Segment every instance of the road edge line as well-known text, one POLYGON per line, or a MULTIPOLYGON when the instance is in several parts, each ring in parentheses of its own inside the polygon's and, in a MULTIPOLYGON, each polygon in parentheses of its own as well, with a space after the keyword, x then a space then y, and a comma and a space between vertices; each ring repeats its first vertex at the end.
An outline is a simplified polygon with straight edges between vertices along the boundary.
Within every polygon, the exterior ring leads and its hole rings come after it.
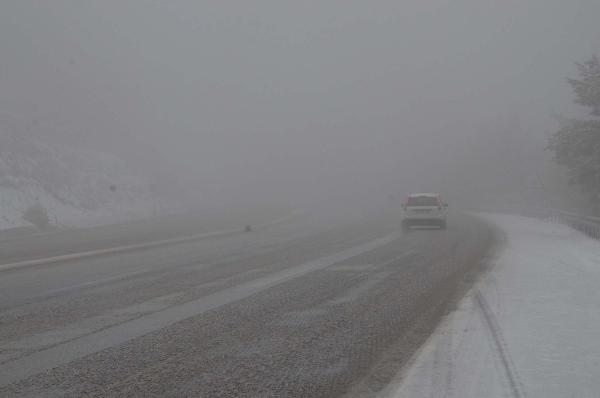
MULTIPOLYGON (((115 247, 62 255, 30 260, 16 262, 4 264, 0 264, 0 272, 12 270, 19 268, 53 264, 61 262, 71 261, 83 259, 127 252, 187 242, 215 237, 220 237, 243 232, 246 232, 245 227, 244 227, 180 237, 115 247)), ((290 214, 265 223, 256 225, 253 229, 262 229, 286 222, 291 220, 299 215, 295 211, 290 214)))

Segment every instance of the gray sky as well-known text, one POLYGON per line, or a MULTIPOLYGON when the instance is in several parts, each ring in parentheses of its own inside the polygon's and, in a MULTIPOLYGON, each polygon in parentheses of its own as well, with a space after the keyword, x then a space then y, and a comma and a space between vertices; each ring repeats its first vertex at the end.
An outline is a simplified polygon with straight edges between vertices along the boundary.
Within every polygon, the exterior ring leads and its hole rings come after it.
POLYGON ((575 63, 600 52, 600 0, 312 1, 37 1, 15 0, 0 4, 0 117, 13 117, 37 134, 132 154, 136 149, 151 145, 187 180, 195 182, 212 192, 244 193, 254 191, 293 196, 305 191, 352 193, 389 189, 390 185, 410 182, 415 170, 435 170, 462 156, 474 136, 497 133, 489 125, 511 125, 517 117, 521 131, 540 137, 554 126, 550 111, 575 112, 565 77, 576 75, 575 63))

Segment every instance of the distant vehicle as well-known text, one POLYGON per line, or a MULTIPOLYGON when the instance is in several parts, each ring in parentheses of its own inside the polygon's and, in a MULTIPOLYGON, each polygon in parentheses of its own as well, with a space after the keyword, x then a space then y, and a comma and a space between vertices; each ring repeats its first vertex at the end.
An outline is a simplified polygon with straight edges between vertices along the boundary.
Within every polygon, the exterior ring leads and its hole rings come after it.
POLYGON ((412 226, 422 225, 423 226, 437 226, 442 229, 447 229, 447 204, 442 199, 441 195, 436 193, 416 193, 408 196, 403 206, 403 214, 402 227, 406 232, 412 226))

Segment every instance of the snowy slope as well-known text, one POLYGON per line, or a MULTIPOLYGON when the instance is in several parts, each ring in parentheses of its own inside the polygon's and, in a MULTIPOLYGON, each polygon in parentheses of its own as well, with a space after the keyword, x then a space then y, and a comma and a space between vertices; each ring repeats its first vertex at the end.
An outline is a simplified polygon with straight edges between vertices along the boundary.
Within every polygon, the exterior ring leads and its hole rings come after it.
POLYGON ((149 216, 159 207, 158 200, 151 192, 149 182, 131 173, 124 162, 108 154, 56 145, 50 145, 16 135, 2 134, 0 138, 0 228, 6 228, 27 225, 22 219, 22 211, 32 204, 39 203, 46 208, 52 221, 62 225, 81 226, 149 216))
POLYGON ((493 268, 462 302, 457 310, 447 318, 416 357, 413 363, 383 395, 394 397, 596 397, 600 396, 600 340, 598 336, 600 327, 600 243, 564 226, 516 216, 498 215, 483 216, 502 229, 506 235, 504 247, 498 254, 493 268))

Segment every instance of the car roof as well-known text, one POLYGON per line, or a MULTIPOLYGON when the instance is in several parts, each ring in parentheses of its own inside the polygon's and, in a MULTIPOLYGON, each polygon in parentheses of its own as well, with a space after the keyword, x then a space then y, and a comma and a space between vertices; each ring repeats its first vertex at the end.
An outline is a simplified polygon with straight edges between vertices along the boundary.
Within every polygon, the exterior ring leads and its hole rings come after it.
POLYGON ((436 197, 440 196, 440 194, 434 193, 416 193, 408 195, 410 197, 424 197, 422 196, 429 197, 436 197))

